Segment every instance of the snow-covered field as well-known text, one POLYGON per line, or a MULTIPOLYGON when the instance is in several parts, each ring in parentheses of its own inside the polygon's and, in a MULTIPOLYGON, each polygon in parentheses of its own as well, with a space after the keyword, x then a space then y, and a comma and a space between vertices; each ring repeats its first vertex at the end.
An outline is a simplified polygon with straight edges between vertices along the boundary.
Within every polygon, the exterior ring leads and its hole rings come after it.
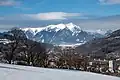
POLYGON ((97 74, 87 72, 75 71, 62 70, 52 69, 39 68, 24 66, 13 65, 5 64, 0 64, 0 80, 120 80, 120 78, 109 76, 97 74))

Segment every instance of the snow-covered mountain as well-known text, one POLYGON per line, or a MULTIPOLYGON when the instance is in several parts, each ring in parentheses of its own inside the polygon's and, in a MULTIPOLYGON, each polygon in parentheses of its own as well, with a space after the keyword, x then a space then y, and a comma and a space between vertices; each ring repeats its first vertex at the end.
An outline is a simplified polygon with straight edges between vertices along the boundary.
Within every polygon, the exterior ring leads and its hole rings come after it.
POLYGON ((93 39, 94 38, 99 38, 104 37, 105 33, 104 31, 100 30, 95 31, 89 30, 83 30, 78 26, 72 23, 67 23, 69 24, 61 24, 53 25, 49 25, 45 27, 31 28, 20 28, 24 31, 25 31, 26 36, 30 39, 36 41, 46 43, 50 43, 59 45, 64 44, 64 45, 77 44, 82 44, 88 41, 93 39))

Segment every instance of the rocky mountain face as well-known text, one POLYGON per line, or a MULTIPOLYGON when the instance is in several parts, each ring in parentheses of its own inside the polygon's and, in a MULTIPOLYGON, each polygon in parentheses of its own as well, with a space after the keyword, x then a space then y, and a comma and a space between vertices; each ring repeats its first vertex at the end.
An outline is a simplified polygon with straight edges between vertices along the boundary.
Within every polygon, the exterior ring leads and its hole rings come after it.
POLYGON ((95 38, 101 38, 105 36, 105 32, 101 31, 102 30, 94 31, 94 32, 82 30, 80 27, 72 23, 67 23, 69 24, 61 24, 53 25, 49 25, 45 27, 33 28, 21 28, 25 33, 28 39, 29 39, 39 42, 52 44, 59 45, 63 44, 65 45, 70 44, 68 45, 73 44, 83 44, 95 38))
POLYGON ((41 44, 41 45, 47 49, 53 48, 53 45, 51 44, 41 43, 28 39, 27 38, 25 33, 23 33, 25 32, 19 29, 14 29, 12 30, 11 30, 7 32, 0 33, 0 46, 2 46, 2 44, 8 44, 12 42, 14 42, 14 40, 18 40, 25 41, 31 43, 41 44))
POLYGON ((116 30, 118 31, 115 31, 108 36, 103 38, 95 39, 89 42, 87 42, 87 43, 76 48, 76 51, 83 54, 91 55, 95 57, 106 57, 111 59, 114 58, 120 57, 120 30, 116 30))

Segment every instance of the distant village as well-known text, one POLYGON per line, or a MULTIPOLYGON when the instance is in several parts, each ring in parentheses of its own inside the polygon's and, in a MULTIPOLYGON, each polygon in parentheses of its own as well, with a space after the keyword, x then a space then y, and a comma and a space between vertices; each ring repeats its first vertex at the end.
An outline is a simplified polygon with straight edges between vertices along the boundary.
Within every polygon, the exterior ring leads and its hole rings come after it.
POLYGON ((109 75, 118 76, 120 77, 120 56, 117 56, 116 59, 107 59, 93 58, 90 54, 89 56, 85 56, 80 54, 75 53, 75 47, 64 47, 60 46, 62 47, 59 46, 57 50, 58 51, 54 50, 55 51, 57 51, 55 52, 51 51, 49 54, 49 61, 48 59, 49 66, 47 67, 52 68, 60 68, 65 69, 76 70, 85 71, 98 73, 105 74, 109 75))

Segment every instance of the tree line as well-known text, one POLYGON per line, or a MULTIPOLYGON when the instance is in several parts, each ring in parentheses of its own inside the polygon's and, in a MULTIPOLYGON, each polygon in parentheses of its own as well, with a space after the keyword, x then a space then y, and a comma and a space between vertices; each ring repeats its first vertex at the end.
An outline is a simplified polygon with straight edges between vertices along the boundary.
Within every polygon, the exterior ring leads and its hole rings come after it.
POLYGON ((47 58, 46 49, 42 44, 34 41, 32 41, 28 39, 27 38, 23 31, 19 29, 14 29, 10 31, 9 31, 6 33, 4 35, 5 38, 10 40, 12 42, 10 42, 6 44, 1 43, 0 46, 0 58, 1 62, 7 63, 10 64, 18 64, 25 65, 40 66, 45 66, 45 62, 47 58))
POLYGON ((14 29, 10 31, 9 31, 4 35, 6 39, 8 39, 12 42, 5 44, 0 44, 0 61, 6 63, 11 64, 15 64, 31 66, 44 67, 57 68, 74 69, 78 69, 78 71, 81 67, 82 69, 80 70, 86 70, 88 63, 88 58, 86 56, 82 56, 82 55, 75 52, 73 48, 66 48, 62 49, 62 47, 55 47, 52 49, 48 49, 43 45, 42 44, 42 43, 37 42, 27 39, 26 35, 25 34, 22 30, 18 29, 14 29))

